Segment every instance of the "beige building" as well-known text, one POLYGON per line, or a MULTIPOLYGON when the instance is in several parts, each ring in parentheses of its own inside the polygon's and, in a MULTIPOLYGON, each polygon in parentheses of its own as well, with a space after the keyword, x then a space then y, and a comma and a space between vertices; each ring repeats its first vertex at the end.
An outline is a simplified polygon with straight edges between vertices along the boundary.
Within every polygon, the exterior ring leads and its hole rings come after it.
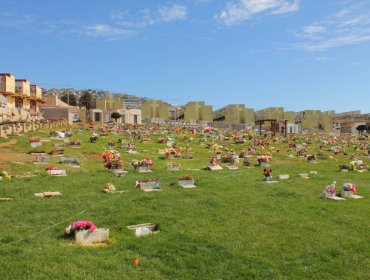
POLYGON ((184 119, 185 121, 190 123, 207 122, 213 122, 213 113, 212 106, 208 105, 207 104, 206 106, 204 102, 189 102, 185 105, 184 112, 184 119))
POLYGON ((300 127, 300 131, 312 130, 317 131, 323 130, 323 131, 328 133, 333 132, 333 117, 329 114, 326 113, 322 114, 320 110, 306 110, 298 113, 297 113, 296 117, 296 121, 300 127))
POLYGON ((40 107, 43 103, 44 104, 48 102, 46 100, 42 98, 42 90, 39 86, 35 85, 31 85, 30 88, 30 97, 28 98, 30 103, 30 109, 29 109, 31 116, 40 117, 41 117, 40 107))
POLYGON ((127 109, 124 102, 120 96, 112 94, 105 94, 104 98, 96 101, 96 109, 91 110, 91 120, 97 122, 107 122, 116 121, 111 116, 113 112, 118 112, 121 116, 117 121, 118 123, 135 124, 142 124, 141 109, 127 109))
POLYGON ((231 104, 229 105, 224 107, 214 112, 214 119, 218 121, 224 121, 228 123, 250 124, 254 124, 255 122, 254 110, 252 109, 246 109, 244 104, 231 104))
POLYGON ((289 121, 287 122, 293 124, 295 123, 296 113, 292 111, 288 111, 284 112, 284 118, 282 119, 289 121))
POLYGON ((246 108, 244 111, 244 123, 247 124, 255 124, 255 114, 254 109, 250 108, 246 108))
POLYGON ((1 95, 0 100, 0 116, 2 120, 16 121, 21 120, 31 120, 40 119, 41 117, 39 109, 39 105, 47 102, 42 98, 41 93, 41 89, 36 86, 33 86, 35 95, 31 94, 31 86, 29 80, 19 79, 15 79, 14 75, 7 73, 0 73, 0 91, 1 95), (33 97, 38 94, 37 98, 33 97))
POLYGON ((75 106, 71 106, 58 99, 56 95, 48 95, 47 98, 47 104, 40 105, 40 110, 44 118, 50 120, 63 120, 61 119, 67 120, 69 124, 73 124, 73 122, 80 121, 86 122, 86 111, 75 106))
POLYGON ((142 118, 145 120, 155 121, 164 122, 162 121, 167 121, 171 118, 170 117, 169 113, 170 107, 168 104, 161 101, 153 100, 147 100, 141 107, 142 118))
POLYGON ((257 120, 264 119, 269 119, 284 120, 284 108, 282 107, 269 107, 255 112, 256 118, 257 120))
POLYGON ((109 110, 119 110, 127 108, 125 106, 125 104, 123 100, 122 100, 120 96, 112 94, 108 95, 106 95, 103 99, 97 100, 96 101, 96 109, 99 109, 104 111, 109 110))
POLYGON ((357 128, 360 125, 365 125, 369 124, 370 120, 370 114, 361 114, 361 111, 353 111, 349 112, 345 112, 333 115, 333 126, 336 132, 341 133, 347 133, 356 134, 358 133, 357 128))

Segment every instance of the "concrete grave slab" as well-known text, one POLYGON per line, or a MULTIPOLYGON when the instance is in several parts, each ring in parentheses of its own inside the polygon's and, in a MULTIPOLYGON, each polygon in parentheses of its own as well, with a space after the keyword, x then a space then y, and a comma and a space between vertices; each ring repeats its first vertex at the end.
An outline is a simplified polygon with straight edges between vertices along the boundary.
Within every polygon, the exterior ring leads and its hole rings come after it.
POLYGON ((222 170, 223 169, 220 165, 216 165, 214 166, 208 166, 208 169, 212 171, 222 170))
POLYGON ((76 230, 75 233, 75 240, 77 243, 85 245, 86 244, 105 243, 108 241, 109 237, 109 229, 103 228, 98 228, 93 231, 87 230, 76 230))
POLYGON ((48 197, 54 197, 62 195, 60 192, 44 192, 40 193, 34 193, 33 195, 37 197, 43 197, 41 198, 48 197))
POLYGON ((156 225, 152 223, 145 223, 147 224, 143 224, 133 225, 127 226, 127 229, 135 231, 135 236, 139 237, 146 236, 152 234, 156 234, 160 232, 157 226, 158 225, 156 225))
POLYGON ((278 176, 280 180, 289 180, 290 177, 289 174, 282 174, 278 176))

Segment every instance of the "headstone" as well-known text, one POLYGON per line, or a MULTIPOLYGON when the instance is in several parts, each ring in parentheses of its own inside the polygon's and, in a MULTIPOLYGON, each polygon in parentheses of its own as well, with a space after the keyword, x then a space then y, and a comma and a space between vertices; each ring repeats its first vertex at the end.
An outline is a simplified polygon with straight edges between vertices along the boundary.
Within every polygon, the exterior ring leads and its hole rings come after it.
POLYGON ((195 183, 195 181, 193 180, 178 180, 178 185, 181 187, 186 189, 191 188, 196 188, 195 183))
POLYGON ((47 170, 47 173, 53 176, 67 176, 67 174, 66 170, 47 170))
POLYGON ((87 244, 105 243, 108 241, 109 237, 109 229, 103 228, 98 228, 93 231, 87 230, 76 230, 75 233, 75 241, 80 244, 89 245, 87 244))
POLYGON ((140 187, 143 191, 147 192, 156 191, 160 191, 161 189, 161 183, 158 181, 152 181, 148 182, 140 182, 140 187))
POLYGON ((210 165, 209 164, 208 169, 212 171, 222 170, 223 168, 219 165, 210 165))
POLYGON ((48 157, 43 155, 37 155, 36 158, 36 163, 42 163, 40 164, 44 163, 48 163, 48 157))
POLYGON ((64 163, 75 164, 79 165, 80 163, 80 159, 78 158, 73 158, 75 157, 70 158, 66 157, 63 157, 60 159, 60 163, 64 163))
POLYGON ((120 177, 121 177, 125 176, 128 172, 122 169, 109 169, 109 172, 115 174, 120 177))
POLYGON ((167 170, 170 171, 176 171, 180 170, 181 166, 180 164, 176 163, 169 163, 171 164, 167 164, 167 170))
POLYGON ((145 223, 147 224, 142 224, 127 226, 127 229, 136 231, 135 232, 135 236, 140 237, 149 235, 159 233, 159 231, 158 226, 152 223, 145 223))
POLYGON ((139 168, 139 172, 142 173, 147 173, 152 172, 149 167, 150 166, 140 166, 139 168))

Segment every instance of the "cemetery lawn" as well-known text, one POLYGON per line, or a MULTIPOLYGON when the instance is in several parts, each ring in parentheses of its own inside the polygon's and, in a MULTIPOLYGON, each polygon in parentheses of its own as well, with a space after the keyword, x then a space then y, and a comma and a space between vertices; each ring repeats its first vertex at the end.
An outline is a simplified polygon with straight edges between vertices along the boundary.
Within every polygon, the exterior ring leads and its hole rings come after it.
MULTIPOLYGON (((86 130, 82 136, 74 134, 70 139, 80 139, 84 142, 79 150, 66 147, 65 155, 80 157, 81 169, 58 163, 59 157, 50 157, 49 165, 36 165, 32 156, 22 162, 0 161, 1 168, 13 175, 32 174, 37 176, 0 181, 0 198, 14 198, 10 201, 0 201, 1 224, 0 229, 0 279, 370 279, 370 173, 338 172, 338 164, 349 161, 349 157, 341 156, 330 158, 331 152, 325 151, 327 158, 311 164, 302 158, 287 158, 286 143, 276 143, 281 152, 273 154, 271 165, 274 180, 281 174, 289 174, 291 179, 274 184, 267 184, 262 181, 262 167, 256 167, 256 158, 251 158, 252 167, 233 170, 208 171, 204 169, 213 155, 206 146, 193 142, 188 143, 193 150, 194 160, 181 159, 172 161, 182 163, 181 171, 170 172, 166 170, 167 159, 162 159, 157 150, 166 146, 156 142, 161 135, 152 135, 149 143, 136 142, 138 154, 126 154, 124 149, 116 148, 122 155, 128 175, 119 178, 105 170, 100 155, 110 140, 122 138, 127 142, 129 137, 113 135, 94 144, 89 142, 89 135, 86 130), (110 228, 110 240, 108 245, 95 247, 79 246, 64 236, 64 228, 75 220, 90 220, 99 227, 110 228), (355 183, 359 194, 364 199, 339 201, 324 200, 320 198, 321 191, 335 179, 338 193, 345 182, 355 183), (134 188, 136 178, 160 178, 163 191, 146 193, 134 188), (139 238, 125 226, 142 223, 157 223, 161 233, 139 238), (149 157, 154 161, 151 174, 140 174, 130 166, 131 160, 149 157), (198 187, 194 189, 183 189, 177 186, 176 177, 192 173, 198 187), (50 165, 63 167, 68 171, 68 177, 52 177, 46 174, 45 168, 50 165), (58 190, 63 196, 51 198, 34 198, 33 193, 58 190), (101 191, 107 182, 113 183, 116 189, 126 191, 121 194, 106 194, 101 191), (298 174, 313 171, 317 171, 317 175, 310 175, 310 179, 302 179, 298 174), (139 266, 133 266, 134 257, 139 259, 139 266)), ((15 158, 32 150, 26 135, 10 139, 17 139, 17 144, 0 147, 0 155, 14 153, 15 158)), ((63 141, 53 140, 36 149, 50 152, 53 144, 63 141)), ((248 142, 242 145, 229 144, 237 150, 250 146, 248 142)), ((36 132, 30 135, 48 138, 47 133, 36 132)), ((177 136, 178 147, 185 146, 181 136, 177 136)))

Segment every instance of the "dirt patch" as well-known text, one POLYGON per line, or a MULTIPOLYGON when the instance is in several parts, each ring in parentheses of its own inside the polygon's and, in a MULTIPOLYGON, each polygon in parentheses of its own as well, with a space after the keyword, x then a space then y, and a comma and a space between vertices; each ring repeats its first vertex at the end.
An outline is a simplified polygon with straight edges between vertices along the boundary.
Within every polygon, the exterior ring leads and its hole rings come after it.
MULTIPOLYGON (((6 149, 0 149, 0 171, 6 171, 10 172, 11 170, 11 163, 16 162, 20 164, 23 163, 31 163, 34 161, 34 157, 27 154, 16 153, 6 149)), ((6 143, 1 143, 4 144, 6 143)))
POLYGON ((1 143, 0 144, 0 148, 8 147, 9 146, 14 145, 18 142, 16 141, 18 140, 14 139, 7 142, 1 143))
POLYGON ((101 156, 97 154, 90 154, 86 155, 85 153, 85 157, 90 160, 93 161, 98 162, 102 162, 103 160, 101 156))

